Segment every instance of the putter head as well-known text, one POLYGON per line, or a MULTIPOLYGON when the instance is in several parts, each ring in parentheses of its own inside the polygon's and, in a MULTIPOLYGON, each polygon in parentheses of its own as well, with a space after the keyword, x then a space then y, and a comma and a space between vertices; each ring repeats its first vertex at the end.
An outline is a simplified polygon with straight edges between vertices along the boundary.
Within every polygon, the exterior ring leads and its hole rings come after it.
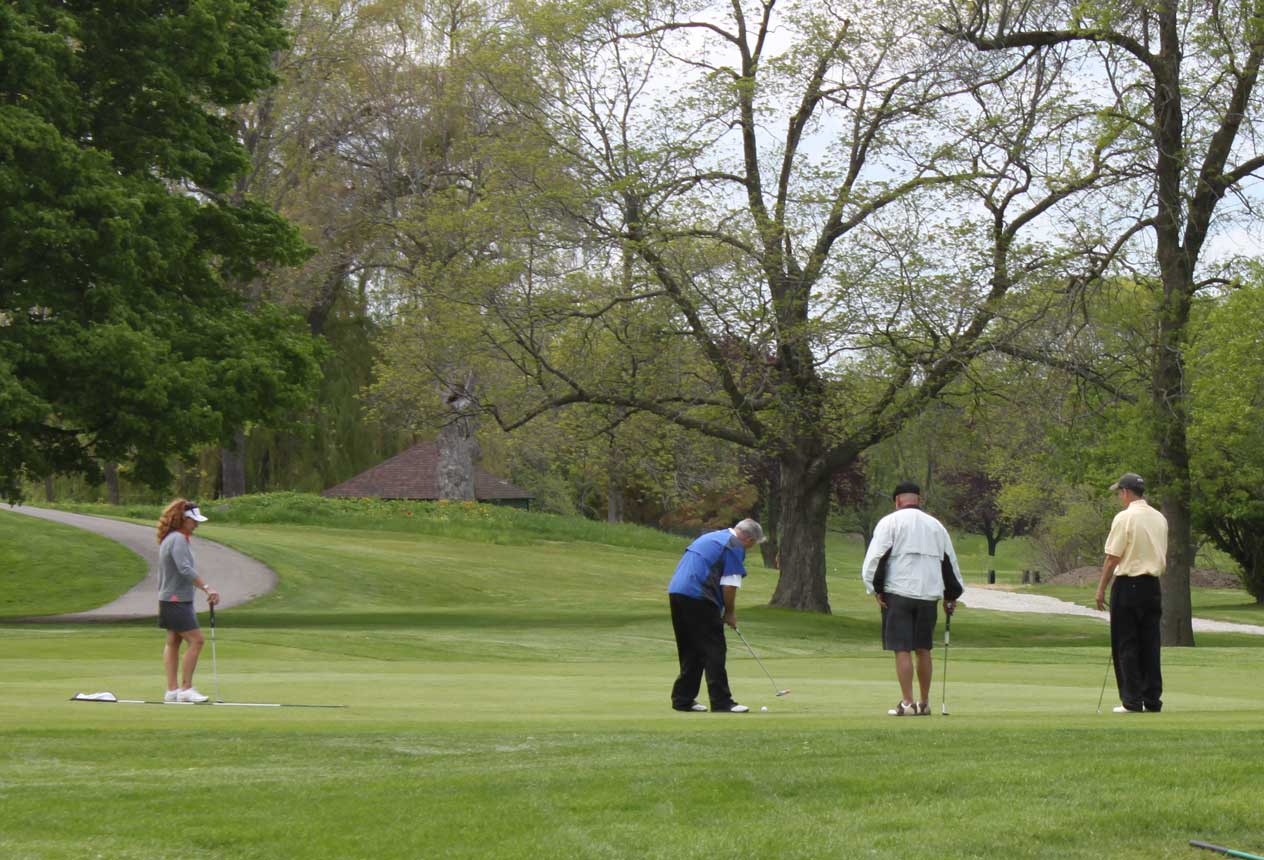
POLYGON ((792 691, 789 689, 784 689, 779 691, 774 694, 778 697, 782 697, 787 695, 792 691))
POLYGON ((949 712, 946 706, 946 703, 941 703, 941 714, 944 716, 948 716, 949 712))

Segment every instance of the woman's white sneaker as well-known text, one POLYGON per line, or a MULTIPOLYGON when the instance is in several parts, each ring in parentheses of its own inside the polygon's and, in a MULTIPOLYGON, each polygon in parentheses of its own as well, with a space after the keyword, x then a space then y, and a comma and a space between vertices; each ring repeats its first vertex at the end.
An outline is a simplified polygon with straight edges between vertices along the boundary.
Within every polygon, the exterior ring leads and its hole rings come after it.
POLYGON ((164 694, 163 702, 167 703, 178 702, 178 690, 167 690, 164 694))
POLYGON ((188 703, 203 703, 208 701, 209 697, 201 694, 194 688, 191 687, 186 689, 178 691, 177 698, 177 702, 188 703))

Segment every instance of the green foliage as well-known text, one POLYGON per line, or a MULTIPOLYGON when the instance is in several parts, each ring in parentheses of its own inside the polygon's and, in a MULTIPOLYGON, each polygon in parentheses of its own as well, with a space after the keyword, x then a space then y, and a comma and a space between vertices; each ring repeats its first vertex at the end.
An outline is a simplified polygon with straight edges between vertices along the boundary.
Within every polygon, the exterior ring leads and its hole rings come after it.
POLYGON ((681 506, 664 517, 663 525, 667 528, 682 534, 695 535, 712 528, 737 522, 751 513, 757 502, 757 491, 750 485, 744 484, 721 491, 704 494, 696 500, 681 506))
POLYGON ((369 417, 360 393, 370 384, 377 330, 372 321, 356 310, 344 308, 341 301, 324 323, 322 342, 328 346, 322 357, 320 385, 313 404, 305 404, 294 415, 299 427, 254 428, 247 439, 247 492, 287 491, 318 492, 346 480, 396 454, 414 440, 412 436, 393 429, 369 417))
POLYGON ((1196 521, 1222 551, 1228 552, 1241 567, 1246 587, 1257 601, 1264 602, 1264 426, 1259 417, 1264 407, 1264 319, 1264 280, 1257 266, 1253 281, 1214 302, 1197 330, 1189 351, 1191 417, 1189 440, 1193 458, 1196 521))
POLYGON ((135 474, 154 484, 168 481, 167 456, 218 440, 246 420, 267 421, 306 398, 316 378, 315 353, 298 319, 270 307, 248 314, 228 281, 252 277, 268 266, 294 264, 308 252, 293 230, 269 210, 248 200, 231 203, 223 194, 247 162, 225 111, 272 82, 271 55, 285 45, 280 0, 193 0, 174 13, 166 3, 147 0, 126 5, 70 6, 21 1, 0 7, 0 248, 0 475, 0 492, 14 496, 22 478, 61 472, 96 473, 96 460, 135 461, 135 474))

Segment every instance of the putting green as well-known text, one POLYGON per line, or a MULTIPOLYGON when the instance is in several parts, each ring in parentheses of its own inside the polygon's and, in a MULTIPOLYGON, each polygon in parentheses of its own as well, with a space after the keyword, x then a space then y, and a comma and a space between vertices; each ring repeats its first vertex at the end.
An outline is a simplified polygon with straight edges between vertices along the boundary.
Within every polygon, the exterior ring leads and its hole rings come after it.
MULTIPOLYGON (((0 625, 0 847, 5 858, 489 858, 868 857, 1195 858, 1189 838, 1258 851, 1264 844, 1258 811, 1264 640, 1242 636, 1204 636, 1198 648, 1165 651, 1166 711, 1158 715, 1095 714, 1107 654, 1105 626, 1091 620, 963 611, 954 619, 947 694, 951 717, 884 717, 897 695, 890 658, 878 649, 876 614, 857 581, 855 546, 831 544, 831 617, 758 608, 770 595, 774 574, 755 568, 739 600, 739 624, 788 697, 781 698, 735 637, 730 640, 730 676, 739 701, 770 711, 739 716, 673 713, 666 697, 676 667, 664 592, 674 553, 573 541, 529 542, 514 546, 360 529, 221 525, 205 534, 268 562, 282 577, 278 591, 251 606, 220 613, 216 632, 220 689, 226 700, 350 704, 345 710, 148 707, 70 703, 72 693, 109 690, 124 698, 152 698, 161 693, 160 633, 148 624, 61 626, 0 625)), ((209 646, 196 678, 203 693, 213 686, 209 646)), ((936 649, 932 703, 938 712, 943 649, 936 649)))

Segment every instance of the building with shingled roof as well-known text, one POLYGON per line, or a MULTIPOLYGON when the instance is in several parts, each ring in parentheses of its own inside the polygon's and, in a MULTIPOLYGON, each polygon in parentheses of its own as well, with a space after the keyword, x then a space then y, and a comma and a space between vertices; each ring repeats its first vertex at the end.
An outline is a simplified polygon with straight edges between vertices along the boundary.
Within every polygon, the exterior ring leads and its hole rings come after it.
MULTIPOLYGON (((350 479, 323 491, 322 495, 327 497, 372 498, 431 501, 440 499, 438 474, 439 448, 434 441, 419 443, 350 479)), ((474 487, 476 501, 527 509, 533 495, 509 482, 475 466, 474 487)))

